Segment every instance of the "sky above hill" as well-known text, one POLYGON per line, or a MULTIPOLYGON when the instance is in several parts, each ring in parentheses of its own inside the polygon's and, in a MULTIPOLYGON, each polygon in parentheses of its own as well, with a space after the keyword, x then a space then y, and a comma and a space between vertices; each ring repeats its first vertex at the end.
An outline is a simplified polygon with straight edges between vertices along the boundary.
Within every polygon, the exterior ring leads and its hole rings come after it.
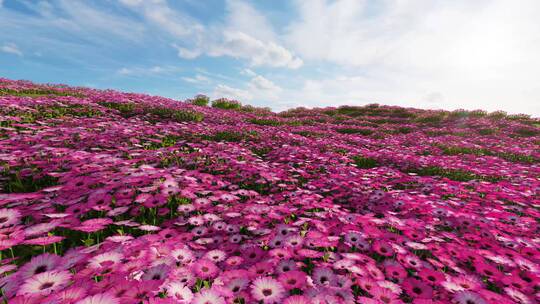
POLYGON ((377 1, 359 0, 328 1, 324 0, 285 1, 197 0, 102 0, 98 1, 66 0, 0 0, 0 77, 133 91, 184 99, 202 92, 212 97, 228 97, 259 106, 268 106, 277 111, 299 106, 314 107, 376 103, 425 108, 506 110, 510 113, 525 113, 540 117, 540 1, 532 0, 443 0, 381 0, 377 1))

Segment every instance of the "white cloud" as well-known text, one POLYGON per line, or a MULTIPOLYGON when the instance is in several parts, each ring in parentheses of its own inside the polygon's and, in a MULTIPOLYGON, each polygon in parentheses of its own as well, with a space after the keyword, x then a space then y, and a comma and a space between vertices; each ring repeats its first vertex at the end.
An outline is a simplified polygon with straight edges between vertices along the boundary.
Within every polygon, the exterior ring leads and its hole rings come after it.
POLYGON ((339 81, 332 74, 321 80, 305 80, 305 89, 316 90, 318 94, 304 90, 305 95, 311 95, 315 100, 329 104, 327 97, 341 98, 338 102, 360 98, 367 100, 379 99, 380 103, 394 103, 430 107, 503 109, 513 112, 517 111, 540 114, 540 84, 536 75, 540 66, 540 22, 537 17, 540 13, 540 2, 533 0, 523 0, 518 4, 506 0, 474 1, 461 0, 455 1, 422 0, 414 1, 383 1, 379 2, 348 0, 337 1, 316 0, 312 1, 296 1, 300 19, 292 22, 287 29, 287 41, 291 49, 307 60, 339 65, 344 75, 359 74, 365 76, 367 82, 339 81), (437 93, 440 98, 434 98, 433 92, 437 93))
POLYGON ((178 71, 179 69, 175 67, 161 66, 154 66, 150 67, 124 67, 116 71, 118 75, 127 76, 145 76, 163 74, 172 73, 170 72, 178 71))
POLYGON ((187 59, 192 59, 196 58, 201 55, 201 52, 199 50, 195 49, 190 49, 179 46, 178 45, 173 43, 172 46, 177 49, 178 55, 180 58, 187 59))
POLYGON ((254 71, 248 68, 244 68, 246 69, 243 69, 239 72, 243 75, 249 76, 253 76, 257 75, 254 71))
POLYGON ((283 47, 272 42, 264 42, 253 37, 243 32, 235 31, 225 31, 223 34, 223 40, 218 44, 213 46, 207 53, 211 56, 230 56, 236 58, 249 60, 251 66, 262 66, 264 65, 276 67, 285 67, 295 69, 301 66, 303 62, 300 58, 296 57, 289 51, 283 47))
POLYGON ((280 99, 280 95, 283 91, 282 88, 270 80, 260 75, 255 74, 253 71, 249 70, 253 73, 254 77, 251 78, 250 81, 244 84, 244 88, 236 88, 221 84, 216 87, 211 95, 214 98, 226 97, 235 99, 245 103, 254 103, 259 106, 269 106, 269 104, 278 102, 280 99))
POLYGON ((13 43, 5 43, 1 48, 0 46, 0 51, 4 52, 5 53, 16 55, 21 57, 23 56, 23 52, 19 49, 17 45, 13 43))
POLYGON ((197 74, 193 77, 182 77, 183 80, 190 83, 196 84, 205 83, 209 83, 210 81, 211 80, 207 77, 199 74, 197 74))
POLYGON ((252 100, 253 97, 249 91, 240 89, 221 84, 219 84, 214 90, 212 94, 210 95, 214 98, 223 98, 221 97, 243 101, 247 101, 252 100))
POLYGON ((282 89, 273 82, 262 76, 258 75, 254 77, 253 77, 250 82, 250 87, 254 90, 263 91, 280 92, 282 89))
POLYGON ((203 54, 215 57, 228 56, 238 59, 247 60, 251 66, 261 66, 284 67, 295 69, 303 64, 302 60, 277 42, 277 39, 270 24, 263 15, 246 3, 232 0, 227 2, 227 16, 225 24, 219 24, 209 27, 203 25, 193 18, 181 12, 170 8, 166 0, 141 1, 137 0, 120 0, 121 3, 141 14, 148 21, 177 38, 181 38, 183 46, 173 42, 172 46, 177 50, 179 58, 188 59, 194 59, 203 54))
POLYGON ((226 3, 226 29, 229 31, 235 31, 242 32, 248 35, 264 41, 277 41, 278 37, 274 31, 272 26, 265 16, 255 9, 255 8, 243 1, 235 0, 228 0, 226 3))
POLYGON ((161 28, 178 37, 188 37, 202 33, 204 30, 204 26, 202 25, 193 18, 179 11, 171 9, 168 5, 166 0, 120 0, 121 3, 134 10, 142 14, 145 18, 161 28))

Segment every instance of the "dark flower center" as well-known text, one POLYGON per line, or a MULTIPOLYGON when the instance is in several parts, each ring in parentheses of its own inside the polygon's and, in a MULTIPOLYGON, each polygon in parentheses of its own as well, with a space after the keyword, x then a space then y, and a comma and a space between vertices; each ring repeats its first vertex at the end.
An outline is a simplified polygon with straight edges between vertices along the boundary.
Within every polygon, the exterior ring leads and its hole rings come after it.
POLYGON ((272 290, 270 289, 263 289, 262 292, 263 295, 267 297, 271 295, 272 295, 272 290))
POLYGON ((42 284, 39 289, 42 290, 44 290, 49 288, 53 286, 55 284, 51 282, 45 282, 47 283, 42 284))
POLYGON ((37 274, 42 273, 46 271, 47 271, 47 266, 45 265, 40 265, 40 266, 36 268, 34 274, 37 274))
POLYGON ((417 294, 421 294, 422 292, 422 290, 418 287, 414 287, 413 290, 413 292, 417 294))

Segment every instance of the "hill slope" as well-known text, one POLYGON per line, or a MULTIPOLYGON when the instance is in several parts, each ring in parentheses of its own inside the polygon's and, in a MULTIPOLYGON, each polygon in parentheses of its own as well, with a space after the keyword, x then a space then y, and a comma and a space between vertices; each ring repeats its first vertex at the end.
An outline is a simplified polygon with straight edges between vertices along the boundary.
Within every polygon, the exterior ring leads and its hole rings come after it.
POLYGON ((205 107, 153 96, 61 86, 48 86, 0 78, 0 246, 2 257, 0 286, 7 303, 226 303, 383 303, 493 303, 531 303, 540 300, 540 228, 540 121, 523 115, 509 116, 502 113, 430 111, 381 106, 297 109, 277 114, 224 101, 215 104, 221 108, 205 107))

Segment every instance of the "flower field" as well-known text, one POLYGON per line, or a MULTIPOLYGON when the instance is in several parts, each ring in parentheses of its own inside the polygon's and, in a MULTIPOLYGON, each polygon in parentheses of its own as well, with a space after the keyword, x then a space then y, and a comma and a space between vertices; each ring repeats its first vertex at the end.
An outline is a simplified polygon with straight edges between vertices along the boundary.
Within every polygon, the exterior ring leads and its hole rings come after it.
POLYGON ((55 85, 42 85, 0 78, 0 286, 3 303, 150 304, 283 303, 287 304, 352 303, 463 303, 540 303, 540 120, 523 115, 508 115, 504 112, 462 111, 433 111, 375 105, 316 109, 300 108, 278 113, 222 99, 209 103, 203 95, 184 102, 147 95, 55 85))

